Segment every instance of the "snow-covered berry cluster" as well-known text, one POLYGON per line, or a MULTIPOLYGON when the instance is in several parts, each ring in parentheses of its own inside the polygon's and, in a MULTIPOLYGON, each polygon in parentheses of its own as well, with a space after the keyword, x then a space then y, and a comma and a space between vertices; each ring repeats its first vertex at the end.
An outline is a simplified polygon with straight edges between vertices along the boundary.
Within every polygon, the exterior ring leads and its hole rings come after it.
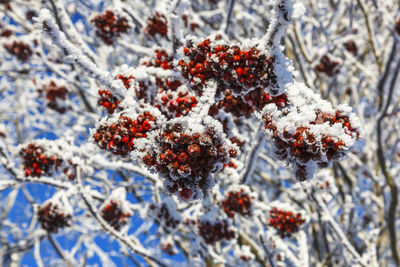
POLYGON ((213 222, 206 220, 201 220, 198 226, 199 233, 202 237, 204 240, 206 244, 213 244, 224 239, 229 240, 235 237, 235 233, 233 230, 229 229, 229 225, 227 221, 225 220, 213 222))
POLYGON ((199 42, 189 41, 183 49, 183 58, 179 62, 183 76, 189 80, 194 89, 202 89, 202 87, 208 80, 213 79, 218 83, 218 92, 217 96, 220 97, 222 92, 228 89, 232 91, 234 95, 238 95, 246 93, 257 87, 267 88, 276 86, 276 76, 274 72, 274 58, 262 53, 257 48, 245 48, 238 45, 231 45, 222 40, 217 40, 220 38, 209 38, 199 42))
POLYGON ((145 61, 144 60, 143 65, 150 67, 159 67, 165 69, 165 70, 172 69, 174 68, 173 61, 174 58, 168 54, 166 50, 162 49, 157 49, 153 52, 155 52, 155 58, 150 59, 149 61, 145 61))
POLYGON ((227 198, 226 198, 222 201, 221 206, 222 208, 229 218, 234 218, 236 213, 240 214, 242 216, 251 216, 252 199, 254 199, 254 197, 249 195, 243 188, 241 190, 237 191, 229 191, 228 194, 227 198))
POLYGON ((196 96, 192 95, 184 88, 184 89, 176 91, 168 90, 167 92, 158 94, 155 103, 156 103, 155 107, 159 108, 160 111, 168 118, 173 118, 178 117, 185 116, 196 106, 198 102, 196 96))
POLYGON ((127 116, 121 115, 115 122, 107 120, 100 124, 93 135, 94 141, 98 144, 101 149, 109 150, 114 154, 124 156, 134 150, 134 140, 138 138, 146 138, 149 131, 155 127, 156 118, 151 113, 146 111, 142 114, 138 115, 135 120, 127 116))
POLYGON ((348 42, 344 43, 344 46, 346 50, 352 54, 354 55, 352 56, 357 56, 358 52, 358 49, 356 44, 354 40, 349 40, 348 42))
POLYGON ((9 44, 4 44, 4 48, 12 55, 16 57, 18 59, 24 62, 27 62, 30 57, 31 57, 33 52, 32 51, 29 45, 25 43, 22 41, 14 41, 13 43, 9 44))
POLYGON ((153 218, 161 225, 164 227, 171 229, 175 229, 181 222, 181 217, 178 211, 177 210, 177 206, 174 201, 170 198, 165 198, 163 202, 159 204, 153 203, 149 205, 148 214, 149 215, 153 218))
POLYGON ((127 33, 130 28, 129 24, 127 19, 118 15, 115 15, 113 11, 108 10, 103 14, 99 14, 94 17, 91 21, 95 25, 96 29, 96 35, 102 39, 106 44, 110 45, 114 44, 115 40, 123 33, 127 33))
POLYGON ((282 109, 278 109, 276 105, 267 105, 264 109, 264 114, 265 128, 272 138, 274 146, 274 152, 278 159, 285 160, 293 166, 293 172, 298 180, 302 181, 312 177, 316 169, 329 166, 332 161, 341 159, 345 157, 346 153, 360 137, 360 123, 356 116, 352 113, 350 107, 342 105, 335 109, 331 107, 330 103, 321 99, 308 88, 300 84, 293 84, 287 88, 287 93, 288 105, 282 109))
POLYGON ((268 222, 268 225, 276 229, 279 234, 282 238, 286 237, 290 237, 293 233, 297 232, 299 228, 305 221, 300 213, 294 213, 291 211, 287 211, 279 209, 275 206, 270 212, 270 218, 268 222))
POLYGON ((224 139, 220 132, 211 126, 197 125, 193 124, 189 125, 187 123, 169 123, 165 124, 158 136, 155 139, 155 143, 142 158, 143 163, 148 166, 162 176, 166 178, 166 188, 171 193, 176 193, 184 200, 201 197, 201 191, 211 188, 213 185, 212 173, 216 173, 222 169, 223 165, 229 162, 230 158, 235 157, 238 153, 237 147, 224 139))
POLYGON ((145 29, 145 32, 150 35, 154 37, 158 34, 162 37, 166 36, 168 32, 167 22, 167 18, 162 13, 156 12, 154 14, 147 19, 147 25, 145 29))
POLYGON ((323 73, 330 77, 331 77, 338 73, 339 71, 338 67, 339 63, 339 62, 331 60, 329 56, 325 55, 320 59, 320 63, 316 66, 315 65, 315 70, 318 72, 323 73))
POLYGON ((24 168, 26 177, 39 177, 44 175, 49 176, 53 174, 61 165, 63 160, 56 155, 47 155, 47 154, 44 148, 38 145, 31 143, 26 146, 26 147, 21 149, 19 153, 23 159, 24 168))
POLYGON ((103 219, 116 230, 120 230, 121 227, 127 223, 127 219, 132 216, 132 212, 127 205, 126 200, 126 192, 124 188, 116 188, 111 194, 103 204, 100 210, 100 214, 103 219))
POLYGON ((43 206, 39 207, 38 212, 38 220, 42 227, 42 228, 51 233, 56 233, 61 228, 65 227, 70 226, 71 222, 70 222, 72 215, 72 208, 70 207, 63 206, 62 203, 54 202, 51 200, 46 202, 43 206))
POLYGON ((98 101, 98 105, 103 107, 107 110, 108 114, 113 114, 116 109, 119 108, 119 104, 122 102, 116 97, 108 90, 104 90, 100 89, 101 90, 98 90, 99 97, 100 97, 98 101))
POLYGON ((52 80, 49 84, 38 90, 40 94, 45 93, 45 96, 47 100, 47 107, 56 111, 61 114, 64 114, 67 110, 67 108, 65 104, 65 100, 66 100, 69 94, 69 92, 66 86, 57 86, 57 84, 53 81, 52 80))

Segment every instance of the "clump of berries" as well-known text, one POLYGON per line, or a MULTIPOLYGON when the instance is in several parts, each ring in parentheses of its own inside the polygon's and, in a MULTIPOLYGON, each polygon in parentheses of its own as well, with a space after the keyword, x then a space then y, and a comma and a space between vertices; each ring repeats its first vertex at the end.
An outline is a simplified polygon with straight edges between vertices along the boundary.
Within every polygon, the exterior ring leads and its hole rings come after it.
POLYGON ((127 219, 133 215, 129 212, 125 211, 121 208, 121 204, 117 201, 116 201, 112 199, 108 201, 108 202, 101 210, 101 217, 111 225, 115 230, 119 230, 121 227, 127 223, 127 219))
POLYGON ((358 52, 358 50, 356 44, 353 40, 349 40, 348 42, 344 43, 344 46, 347 51, 351 53, 355 56, 357 56, 358 52))
POLYGON ((42 147, 35 144, 29 144, 26 148, 22 148, 19 153, 23 159, 24 168, 25 172, 25 177, 40 177, 44 175, 49 176, 53 174, 53 171, 57 171, 58 167, 60 167, 62 163, 62 159, 54 155, 49 156, 45 154, 45 149, 42 147))
POLYGON ((42 228, 51 233, 57 233, 59 229, 70 225, 70 221, 72 216, 61 209, 60 204, 53 203, 48 201, 46 205, 46 203, 38 209, 38 220, 42 227, 42 228))
POLYGON ((218 84, 218 97, 220 97, 220 93, 228 89, 232 90, 234 95, 242 94, 252 90, 257 87, 268 88, 273 89, 277 82, 274 72, 274 58, 265 55, 255 48, 247 49, 242 49, 237 45, 229 45, 221 41, 207 39, 197 45, 190 41, 183 49, 184 58, 179 62, 183 76, 189 80, 195 89, 201 89, 205 82, 211 79, 215 80, 218 84))
POLYGON ((213 244, 223 239, 228 240, 229 240, 235 237, 235 235, 234 231, 228 228, 228 224, 226 220, 214 222, 211 222, 207 220, 203 220, 205 221, 201 221, 198 227, 200 236, 202 236, 206 244, 213 244))
POLYGON ((339 70, 337 67, 339 64, 340 63, 336 61, 332 61, 327 55, 324 55, 320 60, 320 62, 315 68, 316 71, 321 73, 325 73, 327 76, 331 77, 339 72, 339 70))
POLYGON ((134 140, 138 138, 146 138, 149 131, 154 128, 156 119, 153 115, 146 111, 142 114, 138 115, 136 119, 132 119, 126 116, 121 115, 116 122, 109 124, 105 123, 100 125, 96 130, 93 136, 95 141, 101 149, 109 150, 114 154, 124 156, 130 152, 134 150, 134 140))
POLYGON ((200 190, 206 190, 213 186, 213 182, 211 174, 220 171, 225 163, 229 162, 230 158, 235 157, 238 153, 234 145, 230 145, 211 127, 206 127, 203 131, 191 133, 184 131, 184 126, 179 123, 167 123, 156 140, 157 144, 157 148, 150 151, 142 158, 144 164, 155 170, 162 176, 166 178, 166 188, 171 193, 179 195, 181 199, 186 200, 199 197, 198 194, 200 190))
POLYGON ((181 222, 180 217, 177 216, 176 211, 174 214, 170 209, 168 203, 162 203, 158 205, 157 205, 153 203, 149 207, 149 212, 153 215, 159 224, 161 224, 165 227, 175 229, 180 223, 181 222))
POLYGON ((129 89, 131 85, 133 80, 134 80, 134 76, 130 75, 131 76, 125 76, 120 74, 120 75, 117 76, 116 79, 120 79, 123 83, 127 90, 128 89, 129 89))
POLYGON ((188 91, 182 91, 176 92, 170 91, 167 93, 160 95, 159 99, 161 103, 155 106, 168 118, 173 118, 177 117, 186 116, 190 111, 190 110, 196 106, 198 102, 196 96, 190 95, 188 91))
POLYGON ((162 14, 158 12, 156 12, 151 16, 149 17, 147 21, 147 25, 145 29, 145 32, 154 37, 158 34, 162 37, 166 36, 168 32, 167 22, 167 18, 162 14))
POLYGON ((127 33, 130 28, 128 21, 125 17, 122 17, 114 14, 114 12, 108 9, 104 14, 100 14, 96 16, 91 20, 94 24, 96 28, 96 35, 102 39, 106 44, 110 45, 114 44, 115 40, 123 33, 127 33))
POLYGON ((251 202, 253 198, 247 193, 242 189, 239 191, 231 191, 228 193, 228 197, 222 201, 221 206, 222 208, 229 218, 234 218, 235 214, 236 213, 237 213, 243 216, 249 216, 251 213, 251 202))
POLYGON ((297 179, 304 182, 310 175, 310 170, 307 170, 307 164, 310 162, 315 162, 319 168, 327 167, 331 161, 343 158, 348 148, 344 140, 328 134, 321 134, 314 133, 311 127, 315 126, 315 130, 320 125, 325 124, 332 128, 338 126, 344 129, 344 133, 350 137, 359 138, 359 134, 358 129, 353 128, 350 122, 349 117, 342 114, 337 110, 335 115, 318 111, 317 110, 315 120, 309 122, 310 127, 297 127, 294 134, 284 130, 281 136, 278 132, 277 128, 271 117, 267 115, 265 119, 266 124, 265 128, 272 132, 274 146, 276 155, 279 159, 291 162, 294 166, 294 171, 297 179))
POLYGON ((69 92, 66 87, 67 86, 57 86, 55 82, 51 81, 49 84, 42 89, 38 89, 39 93, 43 93, 44 91, 47 101, 48 99, 47 106, 50 108, 56 111, 61 114, 63 114, 67 111, 67 107, 61 102, 66 100, 68 96, 69 92))
POLYGON ((107 111, 109 114, 113 114, 116 109, 119 108, 119 105, 121 102, 118 98, 113 95, 109 90, 99 90, 98 93, 100 97, 98 101, 98 105, 104 107, 107 111))
POLYGON ((4 48, 11 54, 13 55, 18 59, 24 62, 26 62, 32 54, 32 51, 29 45, 21 41, 14 41, 13 43, 9 44, 4 44, 4 48))
POLYGON ((270 212, 269 226, 271 226, 277 230, 279 234, 282 238, 291 236, 293 233, 297 232, 299 228, 305 221, 302 217, 300 213, 295 214, 291 211, 289 211, 281 210, 276 207, 274 207, 270 212))
POLYGON ((174 68, 173 61, 173 56, 168 55, 167 51, 163 49, 159 50, 157 50, 159 49, 155 50, 155 58, 152 59, 148 61, 143 62, 143 65, 150 67, 159 67, 164 69, 165 70, 172 69, 174 68))

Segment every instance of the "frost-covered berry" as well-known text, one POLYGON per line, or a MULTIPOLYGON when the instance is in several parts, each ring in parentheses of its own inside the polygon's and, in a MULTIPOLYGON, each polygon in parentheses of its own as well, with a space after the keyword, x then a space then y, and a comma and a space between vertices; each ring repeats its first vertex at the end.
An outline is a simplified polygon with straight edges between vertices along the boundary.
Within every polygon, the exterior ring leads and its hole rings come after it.
POLYGON ((102 124, 100 124, 93 136, 94 140, 99 146, 101 148, 112 152, 113 154, 125 156, 130 152, 134 150, 134 140, 138 138, 146 138, 149 131, 154 128, 156 119, 151 113, 147 111, 137 116, 136 119, 132 119, 126 116, 121 115, 116 122, 111 122, 111 123, 107 121, 102 124))
POLYGON ((3 37, 10 37, 13 33, 13 31, 9 29, 3 29, 5 30, 1 31, 0 36, 3 37))
POLYGON ((338 67, 339 63, 340 62, 334 61, 333 61, 326 55, 325 55, 320 59, 320 63, 316 66, 315 65, 315 69, 317 72, 324 73, 328 76, 331 77, 338 73, 339 71, 338 67))
POLYGON ((296 213, 296 214, 291 211, 287 211, 279 209, 275 206, 270 212, 270 217, 268 223, 268 225, 276 229, 278 233, 282 238, 291 236, 293 233, 297 232, 299 228, 305 221, 302 217, 300 213, 296 213))
POLYGON ((167 21, 166 17, 162 14, 158 12, 155 12, 154 14, 147 19, 147 25, 145 29, 145 32, 154 37, 158 34, 162 37, 164 37, 167 35, 168 31, 167 25, 167 21))
POLYGON ((221 97, 221 93, 228 89, 232 91, 234 95, 239 95, 250 91, 259 86, 263 88, 274 87, 276 84, 276 76, 274 72, 274 58, 265 55, 255 48, 245 49, 238 46, 229 44, 220 40, 210 39, 206 39, 198 44, 191 41, 183 48, 183 58, 178 62, 183 76, 188 79, 195 89, 201 90, 203 85, 209 80, 212 79, 218 83, 218 97, 221 97))
POLYGON ((95 25, 96 29, 96 35, 102 39, 107 45, 111 45, 115 43, 116 38, 120 36, 122 32, 123 33, 127 33, 130 28, 129 24, 127 19, 118 15, 115 15, 113 11, 107 10, 104 14, 100 14, 94 17, 91 21, 95 25))
POLYGON ((198 230, 199 228, 199 233, 207 244, 212 244, 224 239, 229 240, 235 237, 235 235, 234 231, 229 229, 229 226, 226 220, 214 222, 211 222, 207 220, 203 220, 199 223, 198 230))
POLYGON ((59 203, 53 203, 50 201, 41 206, 38 210, 38 220, 42 228, 51 233, 56 233, 59 229, 70 225, 70 221, 73 213, 69 213, 67 209, 59 203))
POLYGON ((119 105, 121 102, 118 98, 113 95, 109 90, 98 90, 99 97, 100 97, 98 101, 98 105, 101 106, 107 110, 108 114, 113 114, 116 109, 121 107, 119 107, 119 105))
POLYGON ((31 57, 32 53, 32 51, 29 45, 21 41, 14 41, 13 43, 9 44, 4 44, 4 48, 11 54, 13 55, 18 59, 24 62, 25 62, 31 57))
POLYGON ((41 95, 44 91, 47 102, 47 106, 61 114, 65 113, 67 111, 67 107, 66 107, 64 102, 67 98, 69 94, 69 92, 66 86, 57 86, 57 84, 53 81, 50 82, 50 83, 43 88, 42 88, 38 90, 41 95))
POLYGON ((56 155, 47 155, 47 154, 44 148, 35 144, 30 144, 26 147, 21 149, 19 153, 23 159, 24 168, 26 177, 31 177, 49 176, 53 174, 61 165, 63 160, 56 155))
POLYGON ((224 211, 227 215, 229 217, 234 219, 235 213, 237 213, 243 216, 249 216, 251 213, 252 197, 242 189, 239 191, 232 191, 228 192, 228 197, 222 201, 221 206, 224 211))

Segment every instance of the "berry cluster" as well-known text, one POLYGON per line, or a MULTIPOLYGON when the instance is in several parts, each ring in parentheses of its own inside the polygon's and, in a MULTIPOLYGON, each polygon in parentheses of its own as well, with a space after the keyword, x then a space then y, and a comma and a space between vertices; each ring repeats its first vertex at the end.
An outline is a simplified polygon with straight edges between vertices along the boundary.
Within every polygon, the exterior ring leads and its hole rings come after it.
POLYGON ((314 69, 318 72, 324 73, 328 76, 331 77, 339 72, 339 70, 337 67, 339 64, 340 63, 336 61, 332 61, 327 55, 325 55, 320 59, 320 63, 314 69))
POLYGON ((175 229, 180 223, 180 219, 175 216, 171 214, 171 212, 166 203, 162 203, 161 205, 157 205, 153 203, 149 207, 150 211, 154 216, 158 223, 163 225, 164 227, 171 228, 175 229))
POLYGON ((228 224, 226 220, 222 220, 224 221, 215 222, 215 223, 208 221, 201 221, 198 227, 199 229, 199 233, 203 238, 207 245, 208 244, 212 244, 217 242, 223 239, 229 240, 235 237, 235 234, 233 230, 228 229, 228 224))
POLYGON ((231 157, 235 157, 238 152, 234 147, 228 147, 222 138, 217 134, 213 128, 209 127, 202 132, 194 133, 185 133, 182 124, 178 123, 172 124, 167 122, 160 135, 156 140, 158 148, 153 151, 146 154, 142 159, 143 163, 155 170, 161 175, 166 178, 166 188, 171 193, 176 193, 180 188, 179 195, 183 200, 199 197, 195 195, 199 188, 204 190, 210 188, 213 184, 211 173, 217 172, 221 170, 224 163, 228 163, 231 157))
POLYGON ((47 175, 48 176, 52 174, 53 168, 56 172, 59 166, 60 167, 62 163, 62 159, 59 158, 53 155, 49 156, 45 155, 45 150, 40 146, 33 144, 29 144, 26 148, 22 148, 19 153, 23 157, 23 161, 25 173, 26 177, 32 176, 33 177, 39 177, 43 175, 47 175))
POLYGON ((125 17, 116 16, 113 11, 107 10, 104 14, 100 14, 96 16, 90 21, 94 23, 96 28, 96 32, 97 36, 101 38, 106 44, 111 45, 116 41, 114 40, 122 34, 120 33, 127 33, 130 28, 128 21, 125 17))
POLYGON ((3 37, 9 37, 13 34, 12 30, 8 29, 3 29, 5 30, 1 31, 0 36, 3 37))
POLYGON ((59 229, 70 225, 70 220, 72 216, 69 214, 65 214, 65 212, 61 211, 59 206, 60 205, 49 202, 48 203, 38 209, 38 220, 41 224, 42 228, 51 233, 56 233, 59 229))
POLYGON ((194 108, 197 104, 197 100, 195 96, 191 95, 187 91, 171 92, 171 91, 160 96, 160 104, 156 106, 161 112, 169 118, 179 117, 187 115, 193 107, 194 108))
POLYGON ((131 75, 129 76, 119 75, 115 78, 118 79, 120 79, 123 83, 127 90, 128 89, 129 89, 131 85, 134 78, 135 77, 131 75))
POLYGON ((111 151, 113 154, 125 156, 130 152, 134 150, 134 140, 138 138, 146 138, 148 133, 154 126, 156 118, 148 112, 144 112, 143 114, 137 116, 135 120, 125 116, 120 116, 116 122, 109 125, 105 123, 99 126, 93 136, 95 141, 101 149, 105 149, 111 151))
POLYGON ((101 210, 101 217, 111 225, 114 229, 119 230, 120 228, 121 227, 127 223, 127 218, 131 217, 133 215, 129 212, 124 212, 121 208, 119 203, 113 200, 110 200, 109 203, 104 206, 101 210))
POLYGON ((113 114, 115 110, 115 109, 119 108, 119 105, 121 102, 118 98, 113 95, 109 90, 99 90, 98 93, 100 97, 98 101, 98 105, 101 106, 102 106, 106 109, 109 114, 113 114))
POLYGON ((272 96, 260 88, 257 88, 252 91, 242 96, 233 96, 232 91, 230 90, 224 90, 224 98, 212 107, 210 109, 209 114, 214 115, 218 114, 218 109, 224 109, 224 111, 230 113, 236 117, 249 116, 255 111, 261 111, 265 105, 273 103, 279 109, 285 108, 288 104, 287 96, 283 94, 276 96, 272 96))
POLYGON ((164 49, 158 50, 159 49, 155 50, 155 58, 152 59, 148 61, 143 62, 143 65, 151 67, 159 67, 165 69, 165 70, 172 69, 174 68, 173 61, 174 58, 167 53, 164 49))
POLYGON ((276 207, 274 207, 270 212, 270 214, 269 225, 276 229, 282 238, 291 236, 293 233, 297 232, 299 228, 305 221, 302 217, 300 213, 294 214, 290 211, 287 211, 281 210, 276 207))
POLYGON ((155 37, 156 33, 163 37, 167 36, 168 31, 167 22, 167 18, 162 14, 158 12, 155 12, 152 16, 148 18, 147 23, 145 30, 148 34, 154 37, 155 37))
POLYGON ((313 126, 324 124, 328 124, 331 128, 336 124, 343 128, 345 133, 350 136, 356 135, 357 140, 359 136, 358 130, 353 128, 352 127, 348 116, 344 116, 337 111, 334 115, 317 111, 317 113, 314 121, 309 121, 310 127, 304 127, 297 127, 294 135, 284 130, 282 135, 278 135, 276 126, 270 117, 266 116, 266 124, 265 128, 271 131, 273 136, 273 141, 276 155, 279 159, 288 161, 294 163, 295 174, 297 179, 301 181, 306 180, 309 175, 306 164, 310 161, 314 161, 319 167, 327 167, 330 161, 342 158, 347 150, 345 142, 333 136, 323 134, 320 138, 320 140, 317 140, 317 135, 309 128, 313 126))
POLYGON ((24 62, 26 62, 32 54, 32 51, 29 45, 21 41, 14 41, 13 43, 9 44, 4 44, 4 47, 8 52, 16 57, 20 60, 24 62))
POLYGON ((201 89, 202 84, 211 79, 217 81, 219 93, 229 88, 236 95, 245 93, 259 86, 263 88, 268 88, 271 84, 272 88, 276 83, 276 76, 273 71, 274 57, 268 57, 255 48, 243 50, 237 45, 229 45, 219 41, 213 41, 207 39, 196 45, 190 42, 183 48, 184 58, 179 63, 183 76, 190 80, 191 84, 194 85, 194 89, 201 89))
POLYGON ((358 50, 356 44, 353 40, 351 40, 349 41, 345 43, 344 42, 344 46, 347 51, 351 53, 355 56, 357 56, 358 52, 358 50))
POLYGON ((232 191, 228 193, 228 197, 224 200, 223 200, 221 204, 222 208, 229 218, 234 218, 235 215, 234 212, 238 213, 243 216, 249 216, 251 213, 251 201, 252 197, 248 196, 250 195, 244 191, 244 189, 239 190, 241 191, 232 191))
POLYGON ((46 87, 42 89, 38 89, 39 93, 45 92, 46 98, 48 101, 47 106, 52 109, 62 114, 66 112, 67 111, 67 107, 63 106, 60 100, 65 101, 69 93, 66 87, 64 86, 57 86, 55 82, 51 81, 46 87))

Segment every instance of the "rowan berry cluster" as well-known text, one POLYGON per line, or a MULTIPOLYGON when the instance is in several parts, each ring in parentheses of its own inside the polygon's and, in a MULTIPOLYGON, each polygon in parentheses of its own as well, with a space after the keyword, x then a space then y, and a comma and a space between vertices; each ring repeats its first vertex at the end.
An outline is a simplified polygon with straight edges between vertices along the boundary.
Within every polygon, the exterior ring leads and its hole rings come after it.
POLYGON ((116 122, 109 124, 105 123, 100 125, 96 130, 93 136, 95 141, 101 149, 109 150, 116 155, 126 156, 130 152, 134 150, 134 140, 138 138, 146 138, 149 131, 154 128, 155 124, 156 118, 148 112, 144 112, 143 114, 138 115, 136 119, 132 119, 126 116, 121 115, 116 122))
POLYGON ((101 217, 111 225, 114 229, 118 230, 124 225, 127 223, 127 218, 131 217, 133 215, 129 212, 125 212, 121 207, 121 204, 116 201, 111 199, 108 202, 101 210, 101 217))
POLYGON ((154 105, 168 118, 173 118, 177 117, 186 116, 190 111, 190 110, 196 106, 198 102, 196 96, 190 95, 188 91, 182 90, 175 92, 170 90, 164 94, 159 94, 158 98, 156 102, 161 104, 154 105))
POLYGON ((242 189, 239 191, 232 191, 228 192, 228 197, 222 201, 221 206, 222 208, 229 218, 234 218, 235 214, 236 213, 237 213, 243 216, 250 216, 251 214, 251 207, 252 203, 251 202, 253 198, 247 193, 242 189))
POLYGON ((95 25, 96 29, 96 35, 102 39, 106 44, 110 45, 114 44, 115 40, 123 33, 127 33, 130 28, 128 21, 125 17, 122 17, 114 14, 114 12, 110 10, 106 10, 105 14, 100 14, 94 17, 91 21, 95 25))
POLYGON ((100 97, 98 101, 98 105, 104 107, 107 111, 109 114, 113 114, 116 109, 119 108, 119 104, 122 102, 116 97, 108 90, 98 90, 98 93, 100 97))
POLYGON ((176 216, 170 209, 168 203, 162 203, 157 205, 157 204, 152 203, 149 207, 149 211, 153 217, 157 220, 159 224, 161 224, 165 227, 175 229, 180 223, 181 222, 180 217, 176 216))
POLYGON ((228 228, 228 224, 226 220, 214 222, 211 222, 207 220, 203 221, 201 221, 198 227, 200 236, 202 236, 206 244, 212 244, 217 242, 223 239, 228 240, 229 240, 235 237, 235 235, 234 231, 228 228))
POLYGON ((338 127, 343 128, 346 135, 351 136, 354 134, 357 140, 359 136, 357 129, 352 128, 349 117, 342 114, 338 111, 333 115, 319 111, 316 112, 315 120, 309 122, 310 127, 297 127, 294 134, 284 131, 282 135, 279 135, 275 126, 270 117, 266 116, 266 128, 273 132, 273 139, 276 156, 282 160, 287 160, 295 165, 294 168, 296 178, 301 181, 306 180, 309 175, 307 168, 307 163, 311 161, 315 162, 320 168, 327 167, 332 160, 337 160, 343 158, 347 149, 345 141, 332 135, 326 134, 320 135, 313 132, 318 126, 323 124, 328 125, 332 128, 338 127))
POLYGON ((23 159, 24 168, 26 177, 32 176, 33 177, 39 177, 43 175, 47 175, 48 176, 53 174, 53 171, 56 171, 60 167, 62 163, 62 159, 54 155, 49 156, 45 154, 45 149, 42 147, 35 144, 29 144, 26 148, 22 148, 19 153, 23 159))
POLYGON ((355 42, 353 41, 355 40, 349 40, 348 42, 344 43, 344 46, 346 50, 352 54, 354 55, 352 56, 357 56, 358 52, 358 50, 355 42))
POLYGON ((166 36, 168 32, 167 22, 167 18, 162 14, 158 12, 156 12, 151 16, 149 17, 147 21, 147 25, 145 29, 145 32, 154 37, 158 34, 162 37, 166 36))
POLYGON ((43 88, 38 90, 41 95, 44 91, 47 100, 48 100, 47 106, 61 114, 63 114, 67 111, 67 107, 61 102, 67 99, 69 92, 66 87, 67 86, 57 86, 55 82, 51 81, 48 85, 43 88))
POLYGON ((291 211, 287 211, 279 209, 275 206, 270 212, 269 226, 271 226, 277 230, 279 234, 282 238, 286 237, 290 237, 293 233, 297 232, 299 228, 305 221, 302 217, 300 213, 295 214, 291 211))
POLYGON ((172 69, 174 68, 173 61, 174 58, 168 54, 166 50, 162 49, 161 50, 157 49, 156 51, 155 49, 155 58, 152 59, 148 61, 143 62, 143 65, 151 67, 159 67, 165 69, 165 70, 172 69))
POLYGON ((325 55, 320 59, 320 63, 316 66, 315 65, 315 69, 317 72, 324 73, 328 76, 331 77, 338 73, 339 71, 340 70, 336 67, 340 64, 336 61, 332 61, 327 55, 325 55))
POLYGON ((68 214, 63 211, 59 205, 60 204, 55 204, 51 202, 48 202, 38 209, 38 220, 42 227, 42 228, 51 233, 57 233, 59 229, 70 225, 71 214, 68 214))
POLYGON ((12 30, 8 29, 5 29, 1 31, 0 36, 3 37, 9 37, 13 34, 12 30))
POLYGON ((209 189, 213 184, 211 173, 221 171, 224 163, 228 163, 231 157, 235 157, 238 153, 235 147, 230 145, 221 138, 212 127, 205 128, 204 131, 190 133, 184 129, 184 125, 177 123, 174 124, 168 123, 163 128, 161 133, 156 139, 157 149, 151 150, 142 158, 144 164, 155 170, 161 175, 166 178, 166 188, 171 193, 178 193, 182 200, 187 200, 200 197, 196 194, 201 190, 209 189))
POLYGON ((28 62, 27 61, 32 54, 32 51, 29 45, 21 41, 14 41, 13 43, 9 44, 4 44, 4 48, 11 54, 13 55, 18 59, 24 62, 28 62))
POLYGON ((183 49, 184 58, 179 62, 183 76, 188 79, 195 89, 201 89, 205 82, 211 79, 215 80, 218 84, 218 92, 217 96, 221 98, 221 93, 227 89, 232 90, 233 94, 237 95, 245 93, 259 86, 263 88, 274 87, 276 84, 276 76, 273 71, 274 58, 261 53, 255 48, 247 49, 243 49, 236 45, 230 45, 217 38, 215 40, 207 39, 197 44, 189 41, 183 49))

